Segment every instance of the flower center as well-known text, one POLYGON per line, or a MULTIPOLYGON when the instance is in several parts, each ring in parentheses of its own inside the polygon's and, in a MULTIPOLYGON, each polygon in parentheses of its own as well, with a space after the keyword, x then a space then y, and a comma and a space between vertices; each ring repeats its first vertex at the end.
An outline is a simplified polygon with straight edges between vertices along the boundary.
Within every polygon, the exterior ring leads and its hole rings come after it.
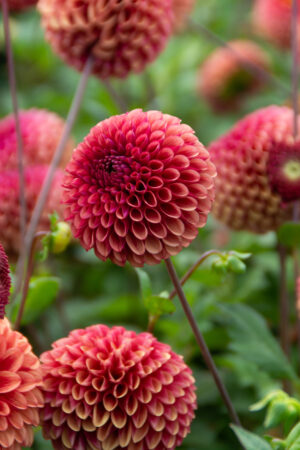
POLYGON ((291 181, 295 181, 300 180, 300 161, 298 160, 290 160, 286 162, 283 167, 283 172, 286 177, 291 181))
POLYGON ((93 168, 94 176, 101 187, 110 186, 115 185, 119 183, 128 181, 131 170, 131 158, 124 155, 106 155, 100 160, 96 160, 93 164, 93 168))

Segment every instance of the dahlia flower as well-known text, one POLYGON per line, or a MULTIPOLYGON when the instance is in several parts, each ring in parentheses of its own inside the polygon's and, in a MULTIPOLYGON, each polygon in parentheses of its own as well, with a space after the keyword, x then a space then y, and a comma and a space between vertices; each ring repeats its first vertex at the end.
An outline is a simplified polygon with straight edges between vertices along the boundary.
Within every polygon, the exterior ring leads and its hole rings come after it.
MULTIPOLYGON (((283 48, 289 48, 291 44, 291 16, 292 0, 255 0, 252 19, 254 28, 259 34, 283 48)), ((298 0, 298 19, 300 25, 300 0, 298 0)))
MULTIPOLYGON (((25 111, 20 111, 20 122, 22 134, 24 151, 24 162, 25 166, 32 165, 45 165, 50 163, 56 148, 60 140, 64 126, 64 122, 58 115, 45 110, 32 109, 25 111)), ((18 167, 17 158, 17 140, 15 122, 13 114, 0 120, 0 170, 14 169, 18 167)), ((60 167, 65 167, 71 156, 74 145, 71 138, 67 144, 60 167)))
POLYGON ((81 71, 90 53, 94 58, 93 72, 102 79, 111 76, 124 78, 131 72, 141 72, 147 64, 153 61, 163 49, 172 30, 173 19, 172 0, 153 0, 123 1, 107 0, 104 5, 103 0, 88 0, 82 3, 75 0, 38 0, 38 8, 42 16, 42 23, 46 32, 46 38, 50 43, 54 51, 67 63, 81 71))
POLYGON ((22 10, 31 6, 35 5, 37 2, 37 0, 8 0, 8 3, 9 9, 13 11, 22 10))
POLYGON ((214 216, 231 228, 238 230, 246 230, 258 233, 264 233, 268 231, 277 229, 284 221, 290 218, 291 208, 282 206, 284 200, 279 193, 274 191, 269 174, 269 165, 278 148, 288 146, 293 140, 293 111, 287 107, 271 106, 256 111, 237 123, 229 132, 211 144, 209 149, 212 160, 216 166, 218 174, 216 181, 216 196, 213 209, 214 216))
POLYGON ((177 448, 189 431, 196 404, 194 379, 190 370, 181 357, 173 352, 168 345, 159 342, 149 333, 136 334, 121 327, 109 328, 103 325, 95 325, 84 329, 72 331, 68 337, 54 342, 53 349, 41 355, 44 378, 43 388, 45 399, 45 405, 41 415, 43 432, 46 439, 51 439, 55 449, 64 450, 96 449, 107 450, 117 449, 140 450, 152 449, 159 450, 177 448))
POLYGON ((12 330, 7 319, 0 319, 0 362, 1 366, 0 377, 0 448, 7 450, 20 450, 24 446, 28 447, 32 445, 33 439, 33 433, 32 426, 37 426, 39 423, 39 410, 43 405, 43 397, 40 388, 42 381, 42 374, 39 359, 33 354, 32 349, 28 341, 21 333, 12 330))
POLYGON ((284 202, 296 201, 300 199, 300 142, 294 143, 280 143, 276 146, 274 146, 274 150, 272 153, 272 158, 269 158, 268 167, 268 172, 271 184, 273 189, 278 192, 284 202))
POLYGON ((188 17, 191 13, 195 5, 196 1, 194 0, 173 0, 174 23, 173 27, 175 31, 179 32, 180 31, 185 27, 188 17))
POLYGON ((133 265, 155 264, 187 247, 198 234, 198 229, 205 225, 214 195, 214 186, 215 168, 211 162, 207 151, 194 135, 194 131, 188 125, 182 124, 178 118, 156 111, 135 110, 128 113, 105 120, 94 127, 89 134, 73 153, 64 182, 63 202, 67 205, 64 219, 70 222, 74 236, 79 239, 86 250, 94 248, 96 255, 103 260, 109 258, 118 265, 124 265, 127 260, 133 265))
MULTIPOLYGON (((19 229, 20 225, 19 189, 19 175, 17 170, 0 172, 0 240, 7 253, 12 256, 18 253, 20 248, 20 234, 19 229)), ((27 209, 28 215, 27 219, 29 220, 33 210, 42 185, 44 181, 48 168, 47 166, 28 167, 25 172, 26 194, 27 209)), ((62 208, 60 202, 62 175, 62 171, 58 169, 55 176, 46 207, 43 213, 40 224, 40 228, 44 228, 49 229, 49 215, 56 210, 60 215, 62 208)))
POLYGON ((199 95, 204 97, 213 108, 218 111, 226 110, 236 108, 241 104, 245 97, 259 89, 262 84, 262 80, 248 69, 247 70, 246 64, 257 66, 266 70, 269 68, 269 61, 268 56, 258 45, 253 42, 245 40, 227 42, 229 47, 224 47, 216 49, 204 62, 198 71, 196 88, 199 95))
POLYGON ((5 305, 8 304, 9 299, 11 282, 10 275, 9 265, 7 256, 1 244, 0 245, 0 319, 4 319, 5 309, 5 305))

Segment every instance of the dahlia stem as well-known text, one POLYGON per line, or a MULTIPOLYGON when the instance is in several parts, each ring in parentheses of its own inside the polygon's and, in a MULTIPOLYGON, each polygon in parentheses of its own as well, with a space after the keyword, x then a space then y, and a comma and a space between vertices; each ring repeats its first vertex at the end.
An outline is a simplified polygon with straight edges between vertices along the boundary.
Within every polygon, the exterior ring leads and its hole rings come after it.
POLYGON ((126 100, 117 92, 108 79, 104 79, 106 80, 102 80, 102 82, 106 89, 109 94, 116 104, 120 112, 120 113, 124 113, 128 111, 129 108, 128 107, 126 100))
POLYGON ((256 77, 263 81, 271 82, 280 89, 285 92, 286 95, 291 95, 291 91, 289 87, 276 76, 263 68, 255 64, 245 60, 224 40, 216 34, 201 24, 197 23, 190 19, 188 22, 191 30, 201 34, 219 46, 221 46, 229 50, 247 71, 256 77))
POLYGON ((23 158, 23 142, 19 114, 19 110, 17 96, 17 87, 15 71, 15 67, 12 46, 9 21, 9 9, 7 0, 2 0, 2 7, 4 30, 7 61, 9 82, 16 130, 17 142, 17 154, 19 177, 19 191, 20 213, 20 226, 21 248, 24 247, 26 228, 26 224, 27 212, 26 212, 25 181, 23 158))
POLYGON ((226 388, 219 374, 216 366, 213 360, 212 356, 200 331, 197 324, 192 312, 191 308, 188 302, 181 286, 180 282, 173 264, 170 258, 165 261, 170 278, 176 290, 178 296, 187 318, 189 322, 206 364, 212 375, 225 405, 234 424, 241 426, 239 418, 232 403, 226 388))
MULTIPOLYGON (((20 255, 21 265, 23 269, 24 267, 30 255, 33 240, 48 196, 55 173, 55 171, 60 162, 72 129, 78 114, 86 87, 93 65, 93 57, 90 55, 86 62, 83 72, 70 108, 62 136, 55 152, 48 171, 30 221, 25 238, 25 243, 24 248, 20 255)), ((23 270, 20 279, 16 279, 16 294, 21 287, 24 270, 23 270)))
MULTIPOLYGON (((222 255, 221 251, 215 250, 209 250, 201 255, 197 261, 195 262, 181 279, 180 283, 182 287, 186 282, 206 259, 213 255, 222 255)), ((175 297, 177 292, 175 287, 171 292, 169 296, 170 301, 171 300, 175 297)))
POLYGON ((289 307, 287 287, 286 272, 286 264, 287 252, 285 247, 279 244, 278 249, 280 268, 280 303, 279 307, 280 317, 280 340, 281 346, 283 350, 287 357, 289 357, 290 350, 289 345, 288 331, 289 327, 289 307))
POLYGON ((49 233, 45 231, 41 231, 41 232, 36 233, 31 246, 29 258, 27 266, 26 275, 22 292, 22 296, 16 320, 14 326, 14 330, 18 330, 20 326, 24 311, 27 297, 29 288, 30 280, 33 272, 34 266, 34 257, 37 244, 40 238, 43 237, 49 233))

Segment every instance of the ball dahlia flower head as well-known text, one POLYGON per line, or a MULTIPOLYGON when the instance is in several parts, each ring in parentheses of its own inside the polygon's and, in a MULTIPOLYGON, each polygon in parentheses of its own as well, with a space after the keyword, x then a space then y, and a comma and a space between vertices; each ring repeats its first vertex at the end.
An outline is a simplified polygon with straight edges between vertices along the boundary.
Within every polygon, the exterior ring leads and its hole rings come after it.
POLYGON ((121 327, 108 328, 104 325, 96 325, 83 329, 72 331, 68 337, 54 342, 53 349, 41 355, 43 374, 43 390, 46 403, 41 414, 43 433, 46 439, 51 439, 55 449, 64 450, 96 449, 101 450, 125 449, 132 450, 157 450, 174 449, 179 446, 189 431, 196 406, 195 384, 191 371, 180 356, 174 353, 168 345, 159 342, 149 333, 136 334, 121 327))
POLYGON ((216 218, 233 229, 251 231, 257 233, 264 233, 276 229, 285 221, 291 219, 291 212, 292 208, 290 202, 300 198, 300 144, 293 139, 293 112, 289 107, 270 106, 258 110, 242 119, 226 134, 211 144, 209 149, 212 160, 217 168, 218 176, 216 180, 216 195, 213 207, 213 213, 216 218))
POLYGON ((269 70, 269 59, 267 54, 255 43, 247 40, 228 41, 228 47, 219 48, 212 52, 200 67, 197 75, 196 88, 199 96, 204 97, 214 110, 222 112, 231 109, 235 109, 239 107, 245 98, 262 87, 263 82, 259 75, 254 73, 253 65, 265 70, 269 70))
POLYGON ((5 307, 8 303, 9 301, 11 282, 9 265, 7 256, 1 244, 0 245, 0 319, 3 319, 5 314, 5 307))
POLYGON ((43 405, 43 396, 40 389, 42 382, 42 374, 39 360, 33 353, 30 345, 27 339, 20 333, 11 329, 11 327, 7 319, 0 319, 0 363, 1 367, 0 376, 0 448, 7 450, 21 450, 22 447, 31 447, 33 440, 33 426, 39 426, 39 410, 43 405))
POLYGON ((17 11, 25 9, 34 5, 37 3, 37 0, 8 0, 8 3, 9 9, 13 11, 17 11))
MULTIPOLYGON (((19 194, 19 174, 17 170, 0 171, 0 240, 9 256, 13 258, 19 253, 20 247, 20 217, 19 194)), ((27 220, 29 221, 48 170, 48 166, 36 166, 26 168, 25 173, 27 213, 27 220)), ((63 170, 57 169, 49 196, 39 224, 39 229, 44 229, 48 230, 50 224, 49 215, 55 211, 62 217, 61 192, 62 192, 61 185, 63 177, 63 170)))
POLYGON ((199 229, 205 225, 214 197, 214 179, 216 172, 208 153, 189 126, 181 123, 178 118, 156 111, 135 110, 119 116, 114 116, 97 124, 73 153, 64 182, 63 201, 66 205, 65 220, 69 221, 74 235, 87 251, 93 247, 96 255, 103 260, 109 258, 118 265, 124 265, 127 260, 134 266, 142 266, 146 264, 156 264, 187 247, 196 237, 199 229))
POLYGON ((134 0, 122 1, 108 0, 104 4, 103 0, 89 0, 81 3, 76 0, 38 0, 38 8, 42 17, 42 23, 45 29, 47 39, 56 53, 68 64, 81 71, 90 54, 93 56, 93 73, 101 78, 106 78, 112 76, 124 78, 131 72, 141 72, 147 64, 153 61, 163 49, 172 31, 173 19, 172 0, 134 0))
MULTIPOLYGON (((22 110, 19 114, 22 138, 23 142, 24 166, 41 165, 50 164, 56 148, 61 138, 65 124, 64 120, 54 113, 44 110, 36 109, 22 110)), ((14 169, 18 168, 17 155, 17 138, 15 120, 12 114, 0 120, 0 171, 14 169)), ((73 140, 69 139, 65 149, 63 158, 60 164, 61 167, 65 167, 71 156, 74 145, 73 140)))
MULTIPOLYGON (((261 35, 282 48, 290 48, 291 42, 291 20, 292 0, 255 0, 253 8, 252 20, 254 29, 261 35)), ((298 21, 300 26, 300 0, 298 0, 298 21)))

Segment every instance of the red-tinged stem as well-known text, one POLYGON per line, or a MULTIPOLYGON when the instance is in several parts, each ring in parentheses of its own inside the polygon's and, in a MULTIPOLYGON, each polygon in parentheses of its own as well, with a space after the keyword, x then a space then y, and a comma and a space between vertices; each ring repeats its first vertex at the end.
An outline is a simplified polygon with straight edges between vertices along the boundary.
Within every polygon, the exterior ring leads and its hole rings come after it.
POLYGON ((22 268, 22 272, 16 281, 16 295, 21 288, 23 275, 24 271, 24 267, 29 258, 33 240, 47 199, 56 170, 61 160, 67 143, 79 111, 86 87, 93 65, 93 58, 91 55, 87 60, 79 83, 69 111, 62 136, 55 152, 48 171, 32 215, 25 238, 25 245, 23 250, 20 255, 20 260, 19 264, 22 268))
POLYGON ((29 288, 30 280, 33 272, 34 266, 34 258, 36 247, 38 243, 40 238, 48 234, 49 233, 45 231, 41 231, 36 234, 33 240, 30 252, 27 266, 26 275, 22 292, 22 296, 16 320, 14 326, 14 330, 18 330, 20 326, 24 311, 27 297, 29 288))
MULTIPOLYGON (((198 260, 194 263, 186 273, 182 278, 181 277, 180 283, 182 287, 186 282, 193 274, 206 259, 213 255, 217 255, 221 256, 222 254, 220 251, 216 250, 209 250, 201 255, 198 260)), ((171 301, 176 295, 176 289, 175 289, 170 293, 169 298, 171 301)))
POLYGON ((19 114, 19 110, 17 98, 17 92, 14 60, 12 46, 9 21, 9 9, 7 0, 2 0, 2 6, 4 30, 7 61, 9 81, 15 124, 17 140, 17 153, 19 177, 19 192, 20 214, 20 236, 21 248, 24 247, 26 228, 27 209, 26 204, 25 187, 25 180, 23 158, 23 142, 20 121, 19 114))
POLYGON ((219 391, 233 423, 239 426, 241 426, 239 418, 232 403, 226 388, 219 374, 216 366, 214 362, 211 354, 208 348, 201 332, 199 329, 190 306, 187 300, 179 280, 173 264, 170 258, 165 261, 170 278, 171 279, 184 311, 192 329, 198 345, 200 349, 204 360, 213 377, 217 387, 219 391))
POLYGON ((204 26, 189 19, 189 26, 190 30, 194 31, 202 35, 219 46, 221 46, 229 50, 245 69, 250 73, 264 82, 270 82, 285 92, 286 95, 291 95, 291 91, 289 87, 277 77, 262 67, 250 62, 243 59, 239 53, 234 50, 228 43, 216 34, 204 26))

